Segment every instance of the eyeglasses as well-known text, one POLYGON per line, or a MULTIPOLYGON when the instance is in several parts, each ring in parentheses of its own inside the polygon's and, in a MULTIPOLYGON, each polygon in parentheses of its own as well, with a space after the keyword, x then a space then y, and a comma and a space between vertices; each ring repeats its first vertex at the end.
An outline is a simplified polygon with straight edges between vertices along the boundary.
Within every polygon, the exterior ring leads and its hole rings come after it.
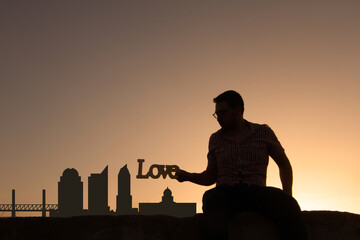
POLYGON ((215 119, 218 119, 219 116, 223 116, 224 115, 229 111, 232 109, 226 109, 228 110, 224 110, 216 112, 212 114, 215 119))

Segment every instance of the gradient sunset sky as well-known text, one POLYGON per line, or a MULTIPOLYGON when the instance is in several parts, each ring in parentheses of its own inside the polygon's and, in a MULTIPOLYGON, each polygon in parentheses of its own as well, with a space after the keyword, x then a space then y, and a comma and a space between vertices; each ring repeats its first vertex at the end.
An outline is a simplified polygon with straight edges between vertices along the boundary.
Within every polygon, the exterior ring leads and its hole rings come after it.
MULTIPOLYGON (((65 168, 76 168, 84 184, 84 209, 88 204, 88 178, 91 173, 99 173, 109 164, 109 208, 116 211, 117 175, 121 167, 127 164, 131 174, 131 188, 134 208, 141 202, 160 202, 164 190, 168 187, 172 190, 175 202, 197 202, 197 212, 201 212, 203 192, 215 186, 206 187, 170 179, 136 179, 139 158, 145 158, 145 171, 153 164, 175 164, 190 172, 202 172, 207 164, 208 141, 211 134, 219 129, 217 121, 212 116, 215 106, 211 99, 231 88, 243 96, 245 104, 244 118, 251 122, 268 124, 275 132, 292 164, 294 175, 293 193, 303 210, 329 210, 346 211, 360 214, 360 37, 360 1, 337 0, 309 1, 109 1, 5 1, 0 2, 0 204, 11 203, 11 190, 16 189, 16 203, 41 203, 43 189, 47 189, 47 203, 58 203, 58 182, 65 168)), ((268 172, 267 185, 281 188, 278 169, 270 157, 268 172)))

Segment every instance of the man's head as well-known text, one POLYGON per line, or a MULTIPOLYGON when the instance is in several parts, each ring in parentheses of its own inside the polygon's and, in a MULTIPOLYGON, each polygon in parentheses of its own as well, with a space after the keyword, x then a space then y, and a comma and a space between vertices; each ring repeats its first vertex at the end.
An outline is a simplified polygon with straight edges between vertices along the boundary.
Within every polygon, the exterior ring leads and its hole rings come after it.
POLYGON ((212 100, 215 104, 216 103, 214 116, 218 121, 221 127, 224 128, 229 128, 234 127, 237 123, 238 120, 243 118, 244 107, 244 103, 242 98, 240 94, 235 91, 231 90, 229 90, 222 93, 212 100))

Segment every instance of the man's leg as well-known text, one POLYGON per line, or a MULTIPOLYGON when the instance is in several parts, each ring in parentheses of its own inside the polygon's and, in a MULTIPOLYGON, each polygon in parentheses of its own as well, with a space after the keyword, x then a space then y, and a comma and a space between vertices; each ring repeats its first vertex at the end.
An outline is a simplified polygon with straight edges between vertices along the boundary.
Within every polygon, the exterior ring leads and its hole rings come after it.
POLYGON ((223 240, 228 239, 228 223, 230 219, 231 212, 233 212, 234 196, 233 187, 227 186, 222 186, 220 187, 216 187, 205 192, 203 196, 203 211, 204 215, 203 228, 203 235, 204 239, 216 239, 223 240))
POLYGON ((251 187, 250 190, 253 200, 254 205, 253 206, 255 210, 263 214, 270 219, 272 219, 279 229, 280 236, 282 240, 286 240, 290 239, 295 240, 304 240, 308 239, 306 230, 301 214, 301 210, 296 200, 291 196, 287 194, 281 190, 277 188, 271 187, 251 187))

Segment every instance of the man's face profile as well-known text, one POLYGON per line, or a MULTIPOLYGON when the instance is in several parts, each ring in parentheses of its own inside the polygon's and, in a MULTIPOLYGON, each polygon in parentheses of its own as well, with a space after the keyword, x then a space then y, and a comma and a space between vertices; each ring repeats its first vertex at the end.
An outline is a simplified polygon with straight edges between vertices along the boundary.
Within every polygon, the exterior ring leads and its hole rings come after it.
POLYGON ((215 112, 217 120, 221 127, 225 129, 234 126, 236 123, 237 115, 239 115, 239 109, 237 108, 230 108, 227 102, 223 101, 223 102, 216 103, 215 108, 215 112))

